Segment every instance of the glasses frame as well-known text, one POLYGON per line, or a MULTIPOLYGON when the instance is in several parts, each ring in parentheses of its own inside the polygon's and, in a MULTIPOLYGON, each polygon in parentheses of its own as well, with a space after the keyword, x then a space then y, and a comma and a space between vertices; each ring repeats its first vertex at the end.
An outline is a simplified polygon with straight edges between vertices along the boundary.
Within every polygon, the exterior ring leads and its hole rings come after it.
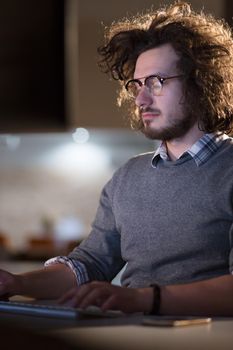
MULTIPOLYGON (((161 89, 159 93, 157 94, 155 93, 156 96, 159 96, 161 93, 163 86, 164 82, 167 80, 183 77, 183 75, 176 75, 168 77, 162 77, 156 74, 151 74, 153 75, 146 76, 145 78, 131 79, 125 84, 125 88, 127 92, 131 98, 136 98, 137 96, 137 95, 135 96, 131 95, 128 89, 130 83, 131 84, 133 82, 138 84, 140 88, 140 89, 144 86, 151 92, 149 93, 153 93, 147 85, 147 81, 152 78, 157 78, 161 85, 161 89), (144 82, 140 80, 140 79, 144 79, 144 82)), ((138 94, 140 92, 139 90, 138 94)))

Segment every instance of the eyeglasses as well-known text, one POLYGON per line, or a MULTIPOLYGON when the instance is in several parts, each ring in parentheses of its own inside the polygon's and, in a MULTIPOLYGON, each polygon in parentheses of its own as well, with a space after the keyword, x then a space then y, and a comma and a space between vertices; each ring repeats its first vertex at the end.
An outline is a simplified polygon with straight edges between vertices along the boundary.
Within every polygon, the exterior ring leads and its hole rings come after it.
POLYGON ((127 82, 125 86, 126 89, 130 97, 134 99, 137 97, 142 87, 142 86, 146 86, 149 92, 154 95, 158 96, 161 94, 164 82, 167 80, 182 77, 182 75, 171 76, 169 77, 164 78, 157 75, 151 75, 144 78, 144 82, 143 82, 139 79, 132 79, 127 82))

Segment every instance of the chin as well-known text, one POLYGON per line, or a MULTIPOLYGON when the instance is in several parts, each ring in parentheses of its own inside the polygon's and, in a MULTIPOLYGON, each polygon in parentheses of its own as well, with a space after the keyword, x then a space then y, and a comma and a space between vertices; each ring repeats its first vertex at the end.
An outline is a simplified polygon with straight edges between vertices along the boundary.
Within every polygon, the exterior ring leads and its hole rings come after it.
POLYGON ((155 140, 169 141, 175 138, 176 136, 176 134, 172 128, 161 128, 159 129, 151 126, 145 125, 142 131, 145 136, 150 139, 155 140))
POLYGON ((150 139, 161 139, 161 131, 158 130, 154 128, 146 126, 145 125, 142 131, 145 136, 150 139))

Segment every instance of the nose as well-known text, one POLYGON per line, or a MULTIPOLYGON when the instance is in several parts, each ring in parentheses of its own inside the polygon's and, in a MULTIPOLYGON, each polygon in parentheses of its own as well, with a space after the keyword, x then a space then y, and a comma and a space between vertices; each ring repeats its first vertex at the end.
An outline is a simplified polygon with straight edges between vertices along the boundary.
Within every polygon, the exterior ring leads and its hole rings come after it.
POLYGON ((151 106, 149 105, 153 104, 153 98, 151 94, 146 86, 142 86, 135 100, 136 105, 139 107, 146 106, 151 106))

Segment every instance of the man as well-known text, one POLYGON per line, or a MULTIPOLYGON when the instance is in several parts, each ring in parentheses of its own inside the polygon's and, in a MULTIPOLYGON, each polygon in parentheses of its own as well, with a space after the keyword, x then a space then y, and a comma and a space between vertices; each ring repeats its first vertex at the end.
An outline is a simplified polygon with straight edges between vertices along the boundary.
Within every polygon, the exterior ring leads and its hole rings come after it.
POLYGON ((0 274, 0 295, 24 294, 39 298, 60 298, 60 302, 72 306, 86 307, 94 303, 104 309, 118 309, 127 312, 136 312, 189 315, 233 315, 233 159, 233 140, 225 134, 231 132, 233 121, 233 40, 227 25, 208 16, 193 12, 187 3, 176 3, 170 7, 115 24, 110 29, 108 41, 99 51, 101 57, 100 66, 122 84, 119 101, 129 102, 132 111, 131 122, 149 138, 162 140, 157 152, 137 156, 130 160, 116 172, 103 190, 92 231, 86 240, 66 257, 56 257, 47 262, 44 270, 14 276, 3 270, 0 274), (126 263, 126 267, 122 277, 122 287, 109 283, 126 263))

